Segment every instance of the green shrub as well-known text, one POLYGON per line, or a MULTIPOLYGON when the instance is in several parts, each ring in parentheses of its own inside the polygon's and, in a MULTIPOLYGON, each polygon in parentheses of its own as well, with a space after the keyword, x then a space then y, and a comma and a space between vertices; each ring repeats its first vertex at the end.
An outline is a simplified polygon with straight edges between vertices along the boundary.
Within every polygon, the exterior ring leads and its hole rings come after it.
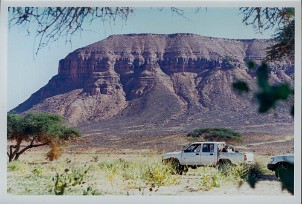
POLYGON ((46 173, 44 172, 43 171, 43 167, 41 165, 37 164, 35 164, 31 169, 31 175, 28 176, 28 178, 37 180, 42 178, 43 173, 46 173))
POLYGON ((104 170, 107 178, 110 182, 113 188, 113 183, 116 178, 119 178, 125 182, 124 185, 129 189, 139 189, 140 191, 145 188, 148 188, 151 192, 155 188, 162 186, 173 184, 177 182, 177 176, 173 176, 174 169, 170 165, 166 165, 161 162, 131 162, 121 159, 108 162, 103 162, 99 163, 100 169, 104 170))
POLYGON ((7 164, 9 165, 7 167, 8 171, 23 173, 27 170, 28 170, 29 167, 28 167, 27 163, 25 163, 18 161, 13 161, 7 164))
POLYGON ((232 164, 227 164, 221 168, 220 169, 221 174, 225 176, 227 180, 231 180, 235 182, 238 186, 239 187, 245 182, 246 182, 253 188, 255 188, 255 185, 260 177, 264 174, 263 171, 264 173, 263 167, 257 162, 253 164, 247 164, 243 163, 234 165, 232 164))
POLYGON ((188 137, 195 139, 202 139, 208 141, 218 141, 233 142, 238 143, 242 142, 241 134, 237 132, 227 128, 200 128, 196 129, 192 132, 187 134, 187 138, 188 137))
POLYGON ((7 167, 8 169, 8 171, 20 171, 18 170, 22 169, 21 165, 19 161, 12 161, 14 162, 10 162, 7 167))
POLYGON ((212 189, 213 188, 219 188, 224 179, 223 175, 216 169, 211 167, 203 167, 201 173, 201 178, 198 183, 198 188, 203 191, 208 191, 212 189))
POLYGON ((123 169, 123 171, 121 171, 121 175, 124 181, 128 181, 131 180, 133 181, 140 180, 142 176, 143 169, 143 165, 136 164, 138 165, 133 164, 132 165, 127 168, 128 169, 123 169))
POLYGON ((72 187, 78 185, 83 184, 85 183, 84 178, 88 171, 89 170, 85 170, 82 168, 78 168, 72 169, 66 168, 62 174, 56 173, 56 174, 52 179, 53 183, 52 190, 55 194, 56 195, 62 195, 65 193, 65 189, 68 187, 72 187))
POLYGON ((155 163, 150 163, 146 164, 142 175, 142 179, 145 180, 150 187, 151 190, 153 187, 157 187, 169 185, 177 183, 177 178, 179 177, 172 174, 174 174, 174 170, 170 165, 166 165, 161 162, 153 162, 155 163))
POLYGON ((248 165, 247 163, 246 165, 248 169, 246 177, 246 179, 249 185, 253 188, 255 188, 255 184, 257 183, 259 178, 261 178, 264 174, 264 170, 263 170, 261 165, 260 164, 256 162, 256 163, 248 165))
POLYGON ((25 115, 21 115, 10 113, 7 114, 7 140, 15 144, 9 145, 9 150, 7 153, 9 162, 19 159, 20 155, 32 148, 35 148, 41 146, 49 146, 51 147, 50 151, 46 154, 46 158, 50 160, 57 160, 61 155, 61 151, 62 145, 68 140, 76 136, 80 136, 80 132, 72 128, 70 128, 64 125, 64 120, 62 116, 55 114, 39 112, 34 113, 32 112, 25 115))
POLYGON ((161 162, 154 162, 156 163, 152 163, 146 164, 143 174, 143 179, 152 185, 159 186, 163 186, 175 183, 175 181, 176 180, 172 179, 174 170, 169 166, 165 165, 161 162))
POLYGON ((108 180, 110 181, 112 188, 113 186, 113 182, 117 175, 123 175, 124 172, 126 172, 130 165, 131 164, 127 161, 122 159, 118 159, 120 160, 116 160, 108 162, 103 162, 99 163, 99 165, 100 169, 104 170, 108 180))
POLYGON ((102 169, 117 169, 122 170, 128 168, 129 168, 130 164, 131 163, 123 159, 119 159, 117 160, 109 161, 109 162, 107 161, 99 163, 98 166, 102 169))

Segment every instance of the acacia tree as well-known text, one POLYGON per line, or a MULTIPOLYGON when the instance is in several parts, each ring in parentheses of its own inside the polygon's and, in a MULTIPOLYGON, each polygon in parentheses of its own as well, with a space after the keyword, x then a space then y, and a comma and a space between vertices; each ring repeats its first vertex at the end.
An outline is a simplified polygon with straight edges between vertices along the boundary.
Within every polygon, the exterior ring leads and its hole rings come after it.
POLYGON ((63 118, 59 115, 46 113, 30 113, 24 116, 16 114, 8 113, 7 116, 7 140, 14 144, 9 145, 9 149, 7 153, 9 161, 18 160, 20 155, 31 148, 43 146, 47 145, 51 147, 50 151, 47 153, 46 158, 50 160, 58 159, 61 154, 61 150, 60 146, 66 141, 75 136, 80 136, 80 133, 75 129, 66 127, 63 122, 63 118))
POLYGON ((224 141, 224 142, 236 144, 237 143, 242 143, 242 136, 240 133, 228 128, 198 128, 187 134, 187 137, 194 139, 210 141, 224 141))

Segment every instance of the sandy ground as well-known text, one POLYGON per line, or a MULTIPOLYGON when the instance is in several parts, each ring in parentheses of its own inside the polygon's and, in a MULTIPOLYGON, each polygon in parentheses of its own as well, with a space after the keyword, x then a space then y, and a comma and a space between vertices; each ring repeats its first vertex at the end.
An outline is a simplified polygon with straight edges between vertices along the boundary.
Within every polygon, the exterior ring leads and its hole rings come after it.
MULTIPOLYGON (((79 138, 71 144, 72 149, 84 150, 91 149, 96 149, 96 151, 103 151, 118 152, 122 149, 138 150, 142 150, 146 149, 158 152, 159 153, 164 153, 168 151, 173 151, 182 149, 182 148, 192 141, 184 135, 153 136, 139 136, 135 137, 117 136, 112 136, 108 137, 97 133, 84 135, 82 138, 79 138)), ((262 134, 248 133, 243 135, 244 143, 235 145, 237 149, 243 151, 248 151, 256 153, 256 154, 270 156, 278 154, 285 154, 294 152, 294 139, 292 135, 284 135, 262 134)))

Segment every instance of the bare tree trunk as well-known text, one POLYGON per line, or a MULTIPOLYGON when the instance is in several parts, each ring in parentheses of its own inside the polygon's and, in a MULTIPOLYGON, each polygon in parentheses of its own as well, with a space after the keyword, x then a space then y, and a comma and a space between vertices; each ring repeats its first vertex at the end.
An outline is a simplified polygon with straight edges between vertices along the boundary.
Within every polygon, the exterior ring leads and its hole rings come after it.
POLYGON ((9 160, 10 163, 13 159, 14 161, 14 159, 20 148, 21 143, 18 142, 16 145, 10 145, 10 149, 9 160), (15 148, 14 152, 13 149, 13 148, 15 148))
POLYGON ((12 151, 13 145, 10 145, 10 152, 8 153, 9 161, 10 162, 11 162, 13 158, 12 155, 12 151))

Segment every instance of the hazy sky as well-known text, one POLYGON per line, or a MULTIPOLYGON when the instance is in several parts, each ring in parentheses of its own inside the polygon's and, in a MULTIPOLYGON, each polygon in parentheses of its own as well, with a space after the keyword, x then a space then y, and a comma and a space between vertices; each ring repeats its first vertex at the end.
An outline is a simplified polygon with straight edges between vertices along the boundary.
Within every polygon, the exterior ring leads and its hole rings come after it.
POLYGON ((242 15, 237 8, 200 8, 197 13, 197 8, 184 9, 185 14, 185 18, 174 13, 167 8, 160 11, 156 8, 136 8, 133 15, 125 22, 118 21, 109 23, 104 23, 96 21, 88 28, 93 31, 84 32, 73 37, 72 45, 64 43, 64 37, 59 41, 51 44, 35 55, 35 43, 34 30, 30 36, 20 28, 14 27, 8 32, 8 110, 10 110, 27 99, 35 92, 42 87, 47 84, 51 77, 57 74, 58 68, 58 61, 63 58, 76 49, 106 38, 110 35, 115 34, 142 33, 156 33, 160 34, 183 33, 191 33, 208 36, 238 39, 265 38, 270 38, 274 30, 267 31, 262 34, 256 33, 251 26, 245 26, 242 22, 242 15))

